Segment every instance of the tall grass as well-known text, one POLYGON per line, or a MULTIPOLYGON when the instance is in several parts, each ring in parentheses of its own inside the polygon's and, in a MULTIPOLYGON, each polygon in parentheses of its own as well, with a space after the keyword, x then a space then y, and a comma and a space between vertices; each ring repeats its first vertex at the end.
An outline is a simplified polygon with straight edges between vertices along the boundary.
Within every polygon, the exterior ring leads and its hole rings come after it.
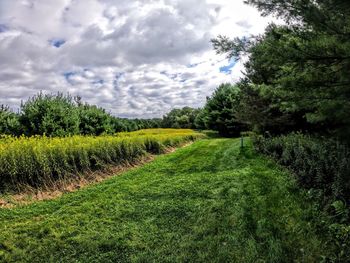
POLYGON ((43 136, 25 137, 4 137, 0 139, 0 191, 11 190, 17 190, 22 186, 40 187, 53 185, 57 181, 76 176, 82 173, 99 169, 107 165, 117 165, 135 162, 135 160, 148 153, 161 153, 168 147, 175 147, 183 143, 203 137, 204 136, 191 130, 153 129, 127 133, 121 133, 114 136, 101 136, 97 137, 85 136, 75 136, 63 138, 52 138, 43 136))

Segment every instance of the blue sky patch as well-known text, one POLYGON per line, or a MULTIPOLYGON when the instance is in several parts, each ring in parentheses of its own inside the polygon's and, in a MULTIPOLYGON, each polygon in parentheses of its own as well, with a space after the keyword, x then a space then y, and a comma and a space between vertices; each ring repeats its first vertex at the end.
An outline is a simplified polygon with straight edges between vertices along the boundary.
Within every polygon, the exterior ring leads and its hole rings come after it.
POLYGON ((75 72, 69 71, 68 72, 64 72, 63 74, 66 79, 67 79, 76 74, 75 72))
POLYGON ((193 68, 199 65, 201 63, 194 63, 193 64, 189 64, 188 63, 187 68, 193 68))
POLYGON ((9 30, 8 26, 4 24, 0 24, 0 33, 4 32, 9 30))
POLYGON ((104 80, 102 79, 96 79, 98 80, 94 80, 92 83, 92 84, 99 85, 103 85, 104 84, 104 80))
POLYGON ((123 72, 119 72, 115 74, 115 79, 114 77, 113 84, 114 88, 118 88, 119 83, 119 79, 123 77, 125 73, 123 72))
POLYGON ((76 75, 76 72, 70 71, 66 71, 68 72, 64 72, 63 75, 68 83, 71 84, 73 84, 73 82, 71 78, 72 76, 76 75))
POLYGON ((64 44, 65 44, 66 41, 62 39, 53 39, 49 40, 49 43, 53 46, 57 48, 58 48, 64 44))
POLYGON ((232 68, 236 65, 237 61, 235 59, 231 59, 230 61, 229 59, 229 64, 225 66, 221 67, 219 68, 221 69, 219 69, 221 73, 230 74, 232 73, 232 68))

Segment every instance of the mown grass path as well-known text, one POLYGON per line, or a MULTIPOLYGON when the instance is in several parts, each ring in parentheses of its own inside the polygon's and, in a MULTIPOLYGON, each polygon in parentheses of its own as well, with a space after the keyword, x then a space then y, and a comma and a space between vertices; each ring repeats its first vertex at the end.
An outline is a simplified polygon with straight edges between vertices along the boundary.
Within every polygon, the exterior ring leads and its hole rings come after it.
POLYGON ((319 262, 321 255, 326 252, 322 240, 308 222, 312 219, 311 209, 302 192, 297 188, 289 175, 279 169, 274 163, 256 155, 248 148, 242 152, 239 147, 239 141, 235 139, 211 139, 199 141, 172 154, 157 157, 155 161, 98 184, 64 196, 56 200, 35 203, 21 208, 0 210, 0 261, 7 262, 257 262, 319 262))

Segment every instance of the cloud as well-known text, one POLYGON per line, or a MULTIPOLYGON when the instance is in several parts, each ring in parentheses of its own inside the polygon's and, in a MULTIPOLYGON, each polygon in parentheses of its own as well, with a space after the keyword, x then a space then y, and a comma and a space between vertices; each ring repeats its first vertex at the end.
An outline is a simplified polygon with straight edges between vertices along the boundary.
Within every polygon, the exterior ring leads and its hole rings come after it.
POLYGON ((88 103, 100 105, 117 116, 145 118, 161 116, 172 108, 185 106, 200 107, 204 104, 205 100, 220 83, 237 81, 241 75, 243 68, 242 62, 235 63, 215 54, 209 40, 219 34, 227 35, 232 37, 261 33, 270 19, 260 17, 256 10, 243 4, 243 1, 209 0, 142 0, 137 1, 121 0, 59 0, 55 1, 39 0, 1 0, 0 8, 0 103, 7 104, 15 109, 19 107, 21 101, 41 91, 47 93, 68 92, 73 95, 80 95, 88 103))

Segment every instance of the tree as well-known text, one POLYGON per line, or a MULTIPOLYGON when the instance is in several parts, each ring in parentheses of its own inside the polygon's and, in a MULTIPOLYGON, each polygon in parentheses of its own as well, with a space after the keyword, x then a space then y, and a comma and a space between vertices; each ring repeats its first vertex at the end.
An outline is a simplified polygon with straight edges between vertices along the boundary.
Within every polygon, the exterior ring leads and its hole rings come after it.
POLYGON ((114 132, 114 128, 112 122, 113 117, 109 114, 102 108, 100 108, 94 105, 85 104, 78 107, 79 117, 80 121, 79 128, 80 134, 87 135, 93 135, 110 134, 114 132))
POLYGON ((239 121, 237 117, 237 113, 239 109, 240 99, 240 90, 238 86, 233 86, 230 84, 221 84, 215 91, 211 97, 207 98, 207 101, 204 110, 206 117, 206 123, 209 128, 218 131, 220 135, 227 136, 237 136, 242 131, 246 128, 244 124, 239 121))
POLYGON ((200 110, 196 117, 194 121, 194 126, 195 124, 196 129, 203 130, 207 129, 208 128, 208 124, 207 113, 204 108, 202 109, 200 109, 200 110))
POLYGON ((15 135, 20 135, 21 131, 18 114, 15 113, 10 110, 8 106, 2 105, 0 107, 0 134, 15 135))
POLYGON ((200 111, 199 109, 194 109, 190 107, 185 107, 181 109, 174 109, 172 110, 163 117, 163 122, 162 126, 168 128, 189 128, 191 129, 196 128, 195 123, 196 116, 197 116, 200 111))
POLYGON ((347 135, 350 130, 350 121, 348 117, 350 112, 350 77, 348 73, 350 68, 350 5, 344 1, 332 0, 319 0, 315 1, 307 0, 284 1, 278 0, 250 0, 245 2, 258 7, 265 15, 274 14, 286 20, 287 24, 282 26, 270 25, 264 35, 248 39, 244 38, 231 40, 226 37, 219 37, 213 41, 214 47, 219 53, 226 53, 230 56, 248 56, 249 60, 245 65, 246 69, 246 79, 267 98, 271 100, 271 105, 275 106, 282 112, 304 118, 313 127, 327 127, 327 131, 332 134, 347 135))
POLYGON ((26 135, 30 136, 34 135, 61 136, 73 135, 79 133, 79 124, 80 124, 78 111, 72 97, 68 95, 64 95, 60 93, 56 95, 44 95, 40 92, 38 95, 34 96, 21 105, 21 114, 19 119, 26 135))

